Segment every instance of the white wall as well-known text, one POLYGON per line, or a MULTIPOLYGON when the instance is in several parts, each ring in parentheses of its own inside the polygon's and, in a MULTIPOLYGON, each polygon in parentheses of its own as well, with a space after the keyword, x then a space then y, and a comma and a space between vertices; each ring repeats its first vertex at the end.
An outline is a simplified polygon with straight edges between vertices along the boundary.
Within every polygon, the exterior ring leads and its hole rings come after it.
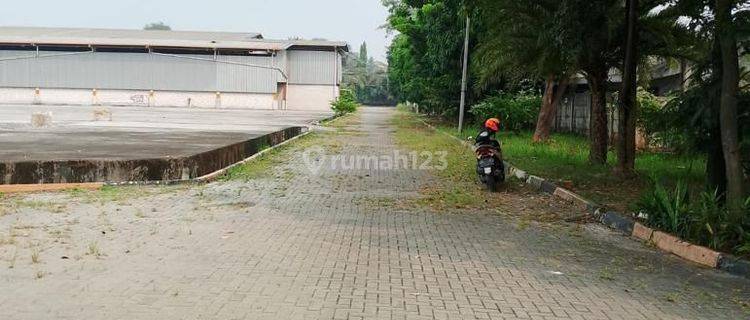
POLYGON ((225 108, 266 109, 277 109, 278 105, 275 94, 235 93, 196 92, 124 90, 100 90, 76 89, 49 89, 41 88, 38 92, 32 88, 0 88, 0 104, 51 104, 74 105, 100 105, 133 106, 178 107, 225 108))
MULTIPOLYGON (((0 104, 44 104, 67 105, 103 105, 126 106, 181 107, 257 109, 279 109, 280 105, 277 94, 235 93, 165 91, 127 90, 118 90, 100 89, 95 91, 90 89, 54 89, 40 88, 38 92, 33 88, 0 88, 0 104)), ((293 110, 304 110, 329 111, 331 101, 338 97, 339 88, 331 85, 289 85, 287 89, 287 96, 286 109, 293 110)))
POLYGON ((330 111, 330 102, 338 97, 339 88, 331 85, 294 85, 290 84, 288 87, 287 100, 287 109, 292 110, 309 110, 330 111))

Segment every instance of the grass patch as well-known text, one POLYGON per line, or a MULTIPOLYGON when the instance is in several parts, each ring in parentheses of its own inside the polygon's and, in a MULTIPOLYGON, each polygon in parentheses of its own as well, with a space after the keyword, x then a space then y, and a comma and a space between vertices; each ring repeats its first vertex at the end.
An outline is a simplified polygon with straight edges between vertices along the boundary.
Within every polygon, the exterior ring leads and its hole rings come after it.
POLYGON ((46 211, 54 213, 60 213, 64 212, 67 208, 66 204, 49 201, 29 200, 17 200, 14 205, 17 208, 26 208, 34 210, 46 211))
POLYGON ((93 196, 98 200, 103 201, 122 201, 131 198, 137 197, 142 195, 146 192, 143 187, 135 186, 136 187, 120 186, 107 186, 105 185, 97 191, 90 192, 88 195, 93 196))
POLYGON ((31 259, 32 264, 36 264, 40 262, 40 254, 39 249, 35 249, 37 248, 33 249, 32 248, 31 259))
POLYGON ((676 292, 672 292, 664 295, 664 299, 669 302, 676 303, 680 298, 680 293, 676 292))
POLYGON ((88 244, 86 255, 90 255, 96 258, 99 258, 103 256, 103 253, 101 252, 97 242, 92 242, 88 244))
MULTIPOLYGON (((414 150, 420 153, 425 151, 430 153, 447 152, 447 166, 445 170, 437 170, 433 172, 446 183, 439 183, 422 190, 423 197, 418 200, 418 204, 439 209, 444 208, 478 208, 488 202, 495 202, 497 195, 487 192, 478 184, 475 170, 476 160, 473 154, 467 150, 466 146, 460 144, 450 137, 439 133, 424 126, 419 117, 412 113, 401 111, 398 115, 392 119, 392 123, 396 128, 395 139, 398 144, 406 149, 414 150)), ((506 183, 503 188, 514 188, 516 184, 506 183)))
POLYGON ((143 219, 147 217, 145 213, 140 209, 136 209, 135 216, 136 218, 143 219))
MULTIPOLYGON (((681 179, 692 185, 701 186, 704 181, 705 163, 702 159, 662 153, 642 152, 637 155, 636 163, 637 177, 624 180, 612 174, 612 169, 616 162, 616 157, 613 151, 608 154, 608 165, 591 165, 588 161, 589 144, 586 137, 573 134, 553 134, 548 143, 532 143, 532 132, 521 133, 499 133, 498 138, 502 143, 504 156, 506 160, 531 174, 539 176, 556 182, 560 185, 570 188, 588 198, 606 206, 622 211, 632 210, 631 204, 638 200, 643 192, 648 188, 651 177, 671 183, 681 179)), ((447 124, 436 124, 439 130, 464 139, 476 136, 479 130, 478 126, 468 128, 460 135, 455 128, 447 124)))
POLYGON ((106 185, 97 190, 91 190, 73 189, 66 191, 71 198, 87 203, 106 203, 110 202, 123 203, 131 199, 150 196, 179 190, 183 190, 190 187, 187 185, 160 186, 112 186, 106 185))
POLYGON ((292 156, 295 151, 315 145, 321 140, 321 133, 315 132, 314 132, 299 138, 292 143, 286 144, 269 150, 263 154, 243 164, 231 168, 219 179, 223 181, 236 180, 248 180, 260 178, 268 178, 276 176, 277 172, 273 171, 275 166, 292 156))
POLYGON ((12 245, 16 244, 16 242, 15 235, 11 233, 7 236, 0 235, 0 247, 3 246, 8 245, 12 245))
POLYGON ((347 130, 348 127, 353 126, 359 124, 361 119, 360 114, 355 112, 338 117, 330 121, 324 123, 322 127, 332 128, 341 131, 347 130))
POLYGON ((18 256, 18 252, 17 249, 14 249, 14 251, 8 262, 8 268, 11 269, 15 268, 16 261, 18 256))
MULTIPOLYGON (((274 164, 278 163, 281 154, 285 152, 289 148, 290 144, 288 144, 272 149, 265 153, 246 163, 230 168, 225 175, 220 178, 225 181, 230 180, 247 180, 264 177, 268 177, 272 175, 272 168, 274 164)), ((308 138, 309 135, 299 139, 308 138)))
POLYGON ((603 280, 612 281, 616 280, 613 272, 609 267, 605 267, 599 271, 599 278, 603 280))

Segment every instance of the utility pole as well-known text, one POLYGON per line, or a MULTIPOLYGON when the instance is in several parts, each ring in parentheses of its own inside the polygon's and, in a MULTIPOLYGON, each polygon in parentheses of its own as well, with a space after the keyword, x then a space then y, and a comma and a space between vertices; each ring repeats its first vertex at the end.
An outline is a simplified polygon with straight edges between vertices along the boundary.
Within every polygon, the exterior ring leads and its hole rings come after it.
POLYGON ((462 82, 461 95, 460 106, 459 121, 458 130, 460 134, 463 130, 465 107, 466 99, 467 83, 468 61, 469 41, 470 23, 470 19, 467 12, 464 45, 463 66, 462 82))

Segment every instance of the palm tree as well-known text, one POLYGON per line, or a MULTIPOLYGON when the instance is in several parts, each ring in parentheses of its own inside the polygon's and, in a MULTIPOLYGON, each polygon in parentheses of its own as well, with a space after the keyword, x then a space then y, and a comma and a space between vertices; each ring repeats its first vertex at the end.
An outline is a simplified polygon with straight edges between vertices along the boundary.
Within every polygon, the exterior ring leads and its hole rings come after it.
POLYGON ((533 138, 535 142, 548 140, 558 104, 568 84, 571 75, 575 69, 572 57, 566 49, 566 44, 560 41, 558 21, 560 2, 552 0, 528 1, 500 0, 477 0, 470 2, 478 9, 488 30, 480 40, 473 66, 479 80, 477 84, 480 88, 507 79, 515 80, 528 79, 545 79, 545 90, 535 132, 533 138))
POLYGON ((738 101, 740 97, 740 75, 738 51, 739 40, 750 36, 750 9, 746 3, 736 0, 678 0, 662 14, 682 18, 688 31, 693 33, 700 41, 694 42, 691 85, 686 92, 678 97, 671 106, 676 110, 675 114, 690 118, 689 124, 677 123, 677 127, 684 127, 686 135, 692 143, 692 147, 707 154, 707 179, 710 188, 718 189, 720 193, 726 192, 726 201, 732 212, 740 212, 746 192, 740 149, 738 101))

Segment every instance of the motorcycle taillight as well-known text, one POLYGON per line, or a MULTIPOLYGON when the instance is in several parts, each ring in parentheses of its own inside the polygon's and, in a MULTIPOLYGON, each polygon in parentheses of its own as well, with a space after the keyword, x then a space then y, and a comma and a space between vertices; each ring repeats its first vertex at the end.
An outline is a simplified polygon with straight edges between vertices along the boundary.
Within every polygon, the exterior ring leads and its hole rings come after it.
POLYGON ((476 154, 480 156, 490 156, 494 154, 495 152, 496 151, 492 148, 487 147, 483 148, 479 148, 476 150, 476 154))

